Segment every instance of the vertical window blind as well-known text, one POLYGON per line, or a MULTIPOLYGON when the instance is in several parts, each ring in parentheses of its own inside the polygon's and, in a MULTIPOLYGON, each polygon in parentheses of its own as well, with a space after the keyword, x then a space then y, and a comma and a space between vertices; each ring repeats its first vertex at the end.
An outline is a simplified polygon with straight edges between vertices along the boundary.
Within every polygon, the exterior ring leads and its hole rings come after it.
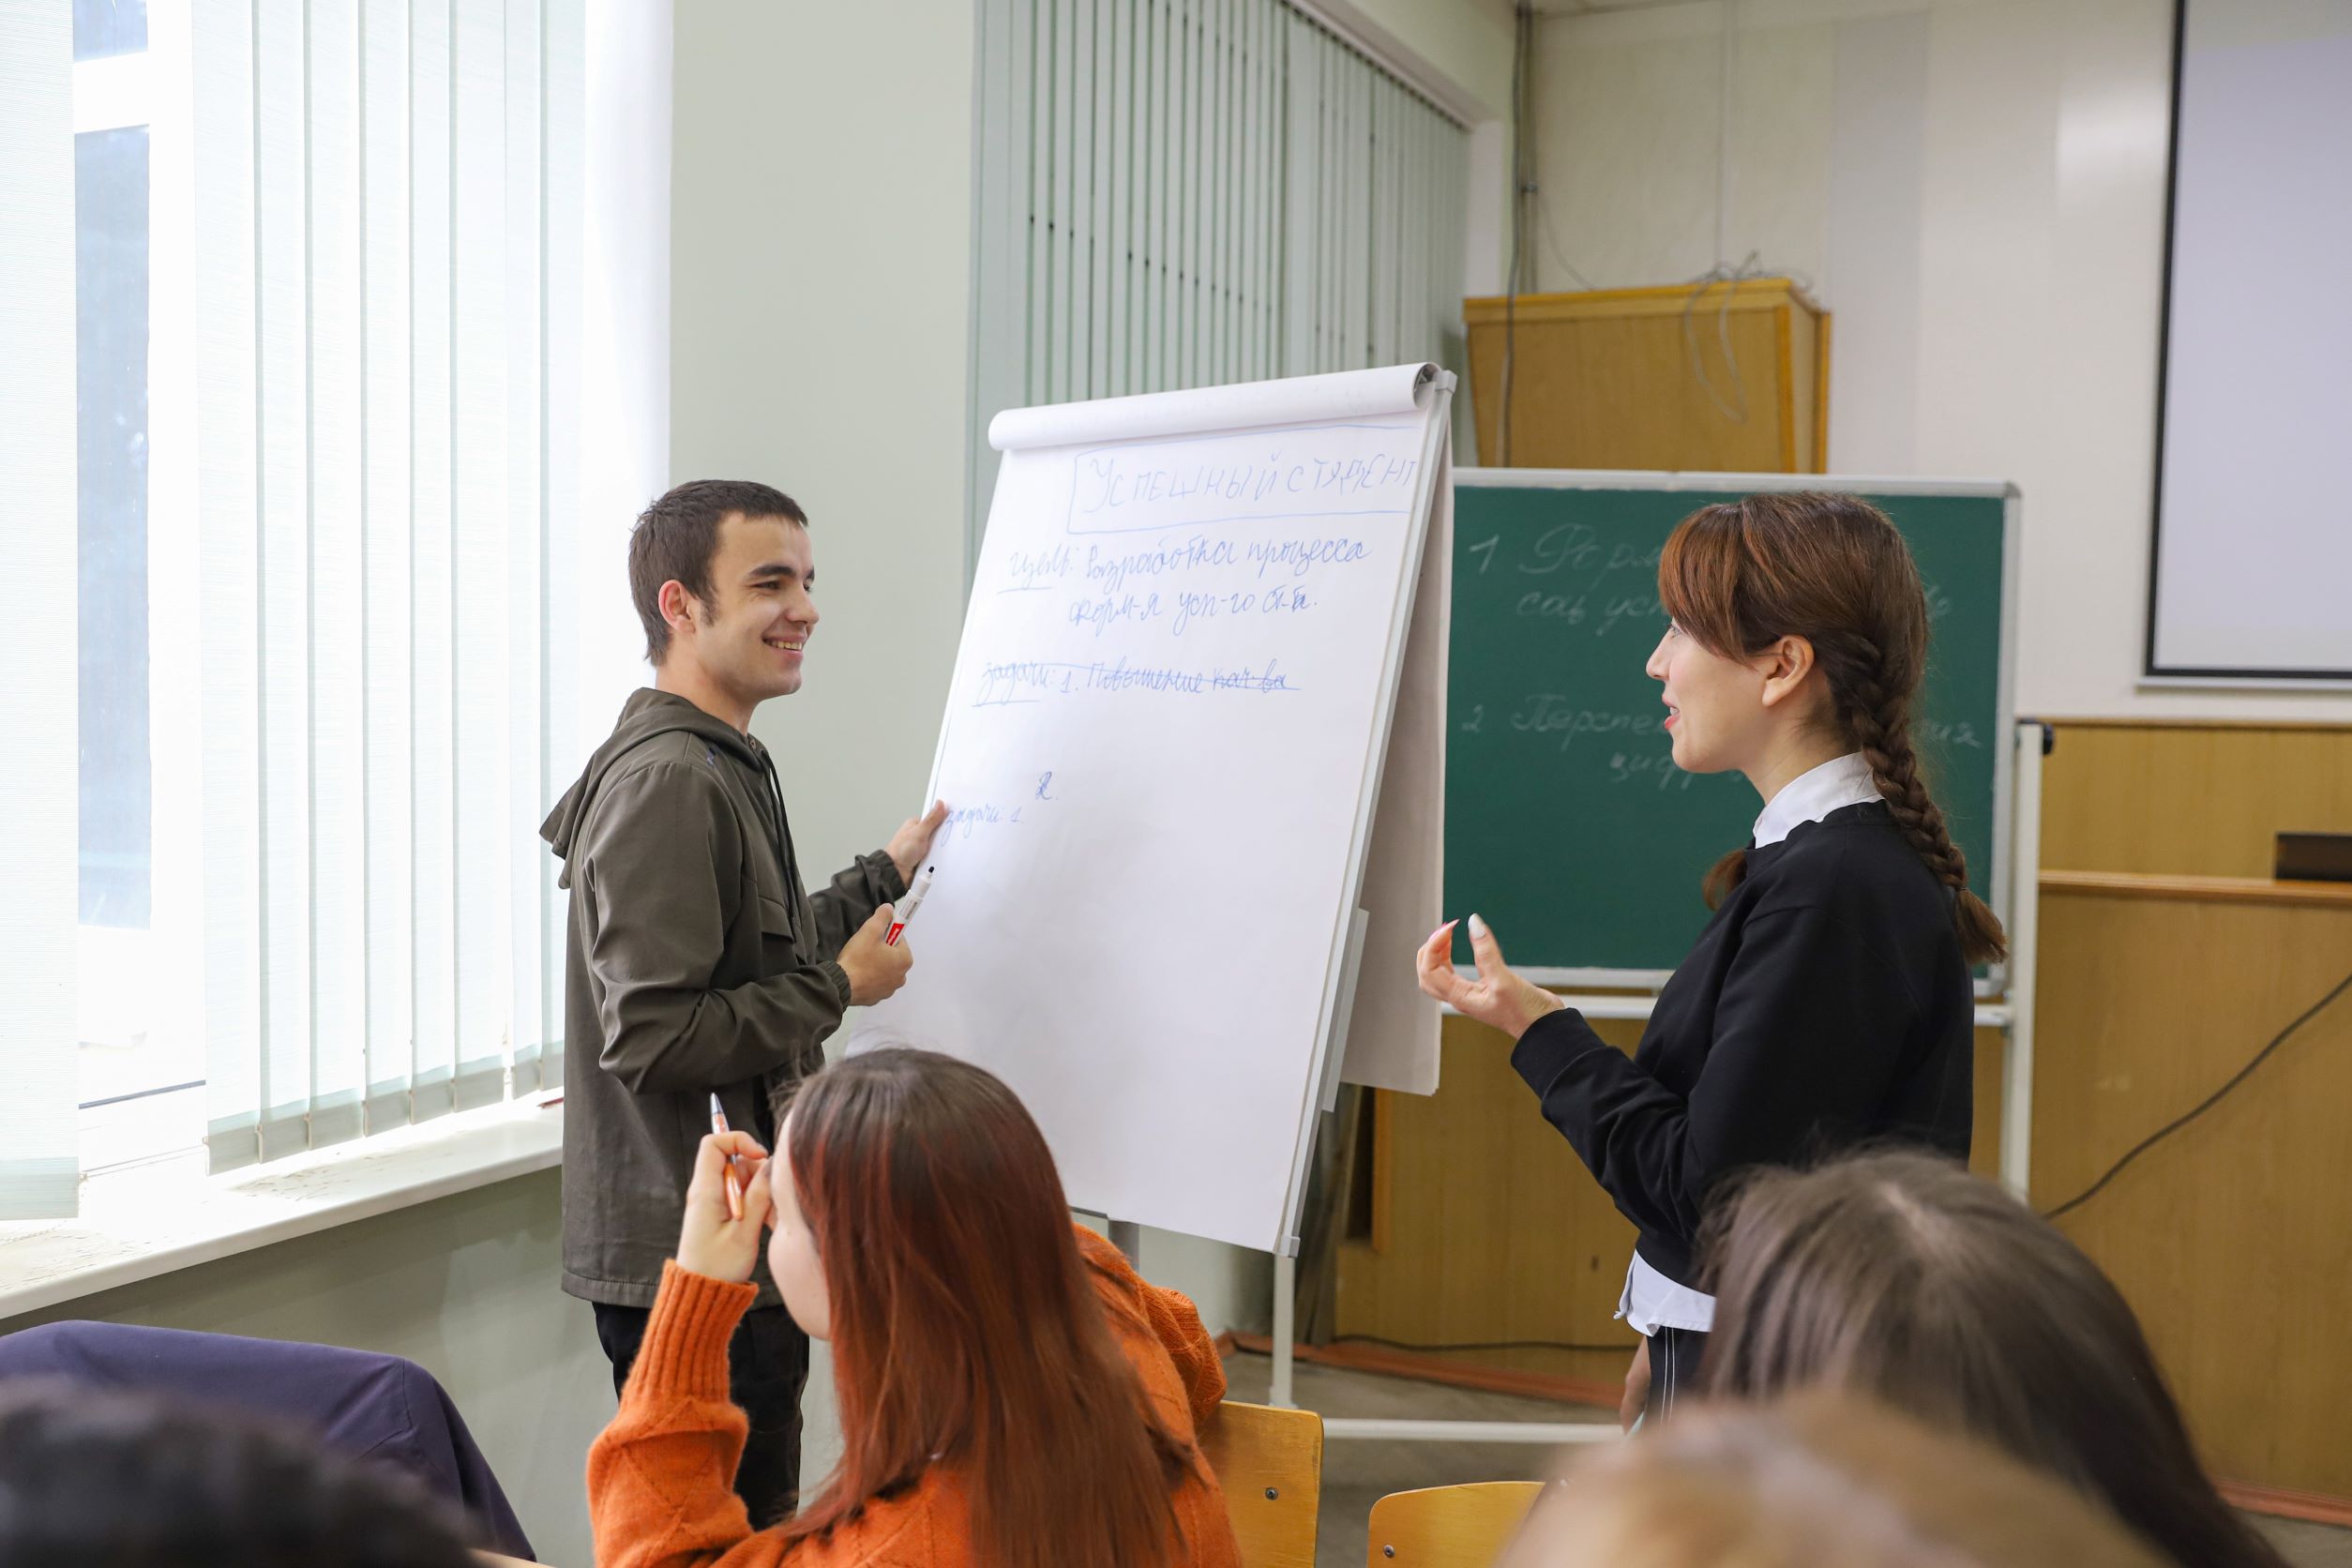
POLYGON ((210 1164, 216 1171, 538 1089, 559 1074, 563 906, 535 832, 572 705, 558 648, 570 646, 568 568, 577 414, 565 361, 578 308, 583 0, 197 0, 192 40, 200 648, 194 680, 204 722, 190 769, 203 792, 201 974, 210 1164))
POLYGON ((1434 105, 1283 0, 979 0, 969 553, 974 558, 993 488, 997 457, 985 439, 989 418, 1008 407, 1457 356, 1466 144, 1462 128, 1434 105))
POLYGON ((559 1081, 564 905, 535 828, 554 792, 550 760, 576 754, 574 590, 585 0, 189 0, 129 13, 137 25, 86 29, 67 4, 0 6, 0 569, 21 596, 0 807, 0 1220, 76 1213, 83 1116, 117 1102, 180 1096, 217 1171, 357 1137, 559 1081))
POLYGON ((4 710, 7 761, 0 769, 0 1221, 74 1214, 78 1181, 75 1048, 78 782, 76 508, 75 161, 71 8, 62 5, 0 6, 0 497, 8 517, 0 531, 0 574, 16 595, 15 633, 4 710))

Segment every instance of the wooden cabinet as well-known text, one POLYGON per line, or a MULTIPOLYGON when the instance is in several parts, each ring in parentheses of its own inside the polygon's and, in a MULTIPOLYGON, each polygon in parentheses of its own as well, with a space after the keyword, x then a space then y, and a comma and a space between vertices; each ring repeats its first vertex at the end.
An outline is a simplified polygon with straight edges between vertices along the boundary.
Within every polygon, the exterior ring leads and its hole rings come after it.
POLYGON ((1465 300, 1473 409, 1481 465, 1732 472, 1820 472, 1826 469, 1830 316, 1787 279, 1757 279, 1733 284, 1690 285, 1465 300), (1511 430, 1507 456, 1500 448, 1506 340, 1509 344, 1511 430))

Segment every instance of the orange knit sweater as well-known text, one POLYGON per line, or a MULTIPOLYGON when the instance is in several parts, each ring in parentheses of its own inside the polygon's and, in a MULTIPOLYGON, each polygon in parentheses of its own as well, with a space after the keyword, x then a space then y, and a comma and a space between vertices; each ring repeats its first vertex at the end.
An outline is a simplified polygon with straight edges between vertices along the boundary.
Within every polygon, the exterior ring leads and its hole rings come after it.
MULTIPOLYGON (((727 1346, 755 1290, 689 1273, 669 1262, 618 1414, 589 1452, 588 1486, 598 1564, 616 1568, 980 1568, 970 1534, 965 1478, 939 1466, 897 1497, 875 1500, 824 1536, 787 1543, 779 1530, 751 1531, 746 1508, 730 1487, 747 1431, 746 1418, 729 1399, 727 1346)), ((1183 1294, 1146 1284, 1107 1240, 1074 1226, 1108 1319, 1159 1416, 1178 1436, 1189 1440, 1224 1395, 1223 1368, 1192 1304, 1183 1294)), ((1239 1556, 1220 1487, 1199 1455, 1172 1498, 1187 1551, 1184 1568, 1239 1568, 1239 1556)))

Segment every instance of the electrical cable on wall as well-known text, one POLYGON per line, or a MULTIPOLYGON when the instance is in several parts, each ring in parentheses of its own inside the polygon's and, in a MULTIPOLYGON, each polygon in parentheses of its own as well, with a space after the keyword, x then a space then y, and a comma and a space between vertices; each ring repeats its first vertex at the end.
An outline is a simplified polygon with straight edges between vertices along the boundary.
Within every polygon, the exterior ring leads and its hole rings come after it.
POLYGON ((1538 222, 1546 244, 1556 261, 1570 279, 1587 291, 1596 290, 1598 286, 1580 271, 1570 259, 1553 226, 1552 210, 1549 204, 1539 204, 1537 208, 1538 222))
POLYGON ((1527 124, 1527 77, 1532 48, 1535 15, 1530 0, 1520 0, 1515 14, 1515 38, 1511 93, 1512 166, 1511 254, 1506 283, 1505 333, 1499 413, 1498 465, 1510 466, 1515 340, 1515 301, 1520 289, 1526 245, 1524 218, 1532 188, 1530 139, 1527 124))
POLYGON ((1758 267, 1759 254, 1752 250, 1736 268, 1719 264, 1692 281, 1695 285, 1681 310, 1681 330, 1693 374, 1717 411, 1733 423, 1744 424, 1748 417, 1747 401, 1728 325, 1730 309, 1741 282, 1763 275, 1758 267), (1694 328, 1694 313, 1698 303, 1717 283, 1724 286, 1722 305, 1717 314, 1717 336, 1728 370, 1734 403, 1726 404, 1708 373, 1694 328))
MULTIPOLYGON (((1741 282, 1770 276, 1786 276, 1810 292, 1811 282, 1794 268, 1767 271, 1755 249, 1735 264, 1728 260, 1734 168, 1733 93, 1736 69, 1737 0, 1723 0, 1718 44, 1719 131, 1714 235, 1715 265, 1688 280, 1693 291, 1683 307, 1681 324, 1691 372, 1716 411, 1733 424, 1745 424, 1749 417, 1748 401, 1729 325, 1729 316, 1741 282), (1728 371, 1728 398, 1706 366, 1697 333, 1696 312, 1711 288, 1725 286, 1716 322, 1716 338, 1728 371)), ((1537 17, 1606 14, 1626 8, 1588 5, 1570 11, 1538 10, 1523 3, 1518 8, 1519 30, 1515 37, 1512 113, 1515 142, 1515 196, 1511 294, 1515 296, 1520 271, 1522 210, 1516 204, 1535 198, 1529 98, 1522 82, 1529 66, 1537 17)), ((1540 207, 1535 216, 1545 243, 1568 278, 1589 291, 1598 287, 1573 263, 1558 234, 1549 207, 1540 207)), ((1506 301, 1502 462, 1508 465, 1511 374, 1515 331, 1515 299, 1506 301)))
POLYGON ((2352 973, 2348 973, 2325 995, 2281 1031, 2234 1075, 2198 1105, 2143 1139, 2079 1194, 2045 1213, 2043 1217, 2055 1221, 2088 1201, 2148 1150, 2205 1114, 2239 1087, 2290 1037, 2352 988, 2352 973))

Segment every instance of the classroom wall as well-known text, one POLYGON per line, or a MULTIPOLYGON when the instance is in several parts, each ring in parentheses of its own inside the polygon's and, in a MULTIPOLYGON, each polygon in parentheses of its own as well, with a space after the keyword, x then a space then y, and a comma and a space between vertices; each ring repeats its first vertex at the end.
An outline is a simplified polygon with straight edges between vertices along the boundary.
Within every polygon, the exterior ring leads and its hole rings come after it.
POLYGON ((959 627, 971 268, 972 6, 943 1, 912 7, 773 5, 766 0, 706 0, 676 9, 671 247, 671 475, 759 477, 780 486, 809 511, 822 622, 811 645, 805 690, 761 713, 756 731, 775 752, 803 857, 826 872, 856 852, 877 848, 921 801, 959 627))
MULTIPOLYGON (((671 345, 672 476, 756 476, 779 485, 810 510, 822 615, 803 692, 763 710, 754 728, 776 754, 803 858, 826 870, 880 843, 921 802, 960 627, 965 439, 969 392, 973 16, 970 0, 934 0, 916 8, 776 6, 761 0, 702 0, 677 9, 674 63, 671 345)), ((1510 23, 1508 0, 1359 0, 1331 9, 1364 18, 1485 103, 1508 103, 1510 23)), ((1195 1296, 1212 1331, 1268 1322, 1272 1267, 1264 1255, 1152 1231, 1144 1242, 1145 1272, 1195 1296)), ((1485 204, 1490 229, 1501 203, 1485 204)))
POLYGON ((1512 0, 1306 0, 1310 7, 1354 34, 1390 40, 1477 102, 1482 114, 1507 116, 1515 26, 1512 0))
POLYGON ((408 1356, 437 1377, 454 1398, 543 1560, 565 1568, 587 1568, 593 1559, 583 1493, 585 1451, 616 1408, 607 1363, 595 1337, 591 1308, 557 1289, 560 1171, 549 1170, 175 1272, 19 1318, 0 1319, 0 1334, 55 1319, 83 1319, 330 1344, 408 1356))
POLYGON ((1671 283, 1714 265, 1721 211, 1725 257, 1805 279, 1835 316, 1830 434, 1833 472, 2009 477, 2023 488, 2026 534, 2017 693, 2021 710, 2061 716, 2352 718, 2352 694, 2142 689, 2166 172, 2173 0, 1740 0, 1734 33, 1728 203, 1719 201, 1723 5, 1697 1, 1543 22, 1537 70, 1538 289, 1671 283))

